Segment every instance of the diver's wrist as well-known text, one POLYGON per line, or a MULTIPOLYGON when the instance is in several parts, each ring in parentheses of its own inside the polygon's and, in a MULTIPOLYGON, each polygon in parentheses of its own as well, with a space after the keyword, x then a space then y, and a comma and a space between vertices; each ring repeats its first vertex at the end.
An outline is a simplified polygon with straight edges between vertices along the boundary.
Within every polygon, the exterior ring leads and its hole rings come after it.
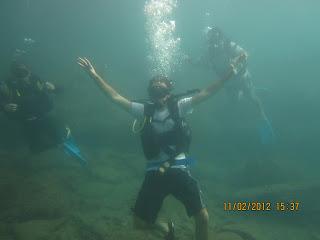
POLYGON ((100 79, 99 78, 99 75, 97 73, 93 72, 89 72, 90 77, 96 80, 100 79))

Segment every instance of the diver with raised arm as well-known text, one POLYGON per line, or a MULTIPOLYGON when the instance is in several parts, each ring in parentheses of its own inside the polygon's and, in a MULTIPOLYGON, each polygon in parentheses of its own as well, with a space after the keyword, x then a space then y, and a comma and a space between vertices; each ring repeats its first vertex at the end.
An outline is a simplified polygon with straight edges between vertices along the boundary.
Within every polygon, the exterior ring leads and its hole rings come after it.
POLYGON ((271 143, 274 139, 274 132, 271 123, 266 114, 261 101, 256 92, 256 89, 253 83, 251 75, 248 69, 248 53, 240 46, 233 41, 232 41, 223 33, 221 29, 215 26, 207 27, 205 31, 206 41, 206 46, 204 55, 197 61, 192 63, 196 65, 206 66, 214 71, 219 78, 223 77, 230 64, 236 60, 239 55, 245 56, 242 65, 241 70, 234 74, 233 79, 235 81, 230 81, 224 88, 228 96, 235 101, 239 101, 244 97, 250 100, 256 107, 260 119, 258 128, 261 142, 264 144, 271 143))
POLYGON ((195 106, 213 96, 234 74, 237 70, 237 65, 242 62, 244 56, 240 55, 235 63, 229 64, 229 68, 222 80, 216 81, 192 96, 179 98, 175 97, 172 93, 173 83, 165 76, 156 76, 151 79, 148 88, 148 92, 150 101, 142 103, 131 101, 121 95, 105 80, 98 74, 89 60, 85 58, 78 58, 78 63, 89 75, 109 99, 114 103, 138 119, 143 123, 140 129, 140 135, 144 154, 147 160, 145 177, 133 209, 134 215, 134 224, 137 229, 146 230, 157 230, 161 232, 165 235, 165 239, 170 240, 174 240, 174 225, 172 221, 165 223, 157 222, 157 216, 161 208, 164 198, 170 194, 183 203, 189 216, 195 218, 195 232, 197 240, 208 240, 208 224, 209 218, 207 209, 203 202, 200 189, 198 183, 190 174, 189 167, 191 163, 191 159, 188 153, 191 135, 190 129, 185 119, 195 106))

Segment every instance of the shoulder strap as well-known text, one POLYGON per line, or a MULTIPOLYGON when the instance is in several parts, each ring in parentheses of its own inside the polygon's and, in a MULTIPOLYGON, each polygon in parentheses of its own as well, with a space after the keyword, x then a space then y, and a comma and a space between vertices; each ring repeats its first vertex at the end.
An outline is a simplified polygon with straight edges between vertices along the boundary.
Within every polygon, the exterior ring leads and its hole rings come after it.
POLYGON ((170 114, 174 120, 180 120, 181 118, 179 114, 178 101, 178 99, 174 97, 173 97, 169 100, 168 105, 168 107, 170 114))
POLYGON ((152 117, 155 111, 155 108, 154 103, 150 102, 146 102, 145 104, 144 102, 144 113, 145 117, 149 118, 152 117))

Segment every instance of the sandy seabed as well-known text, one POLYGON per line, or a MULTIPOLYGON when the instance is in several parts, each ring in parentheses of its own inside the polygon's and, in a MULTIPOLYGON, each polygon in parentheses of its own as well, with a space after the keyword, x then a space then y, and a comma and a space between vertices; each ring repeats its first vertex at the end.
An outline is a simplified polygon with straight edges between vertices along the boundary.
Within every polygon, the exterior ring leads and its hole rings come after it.
MULTIPOLYGON (((111 151, 107 149, 98 148, 94 149, 82 149, 87 153, 90 163, 87 167, 82 167, 78 162, 66 155, 60 150, 51 150, 33 157, 23 157, 13 154, 1 153, 0 158, 0 240, 58 240, 147 239, 162 239, 151 234, 134 230, 132 226, 132 214, 130 209, 133 205, 143 177, 144 161, 142 156, 111 151)), ((223 206, 228 186, 214 182, 205 173, 200 182, 204 193, 204 199, 208 207, 210 218, 210 239, 225 240, 320 240, 320 233, 307 218, 296 215, 283 217, 279 216, 259 214, 246 214, 224 211, 223 206)), ((177 239, 194 239, 193 232, 193 221, 187 217, 183 206, 173 198, 168 197, 158 218, 163 219, 172 218, 176 224, 177 239)))

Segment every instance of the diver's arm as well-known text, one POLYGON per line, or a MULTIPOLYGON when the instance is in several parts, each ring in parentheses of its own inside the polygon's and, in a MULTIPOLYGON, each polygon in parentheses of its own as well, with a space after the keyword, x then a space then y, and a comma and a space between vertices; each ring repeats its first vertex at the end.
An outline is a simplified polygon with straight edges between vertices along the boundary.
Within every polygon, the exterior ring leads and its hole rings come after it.
POLYGON ((204 101, 215 94, 217 92, 223 87, 225 82, 228 80, 234 75, 235 71, 235 70, 232 64, 230 70, 225 76, 225 77, 217 81, 215 81, 210 85, 206 88, 203 89, 198 93, 192 97, 192 105, 194 106, 204 101))
POLYGON ((247 51, 243 49, 243 48, 238 45, 235 44, 232 48, 231 52, 233 53, 233 57, 230 60, 230 62, 234 63, 239 62, 239 57, 241 60, 241 66, 237 67, 243 70, 247 70, 248 64, 248 55, 247 51))
POLYGON ((36 89, 36 90, 41 92, 44 91, 49 92, 53 92, 53 94, 56 90, 56 86, 52 83, 51 82, 42 80, 39 76, 33 73, 32 73, 30 78, 34 84, 34 86, 36 89))
POLYGON ((240 65, 241 68, 241 64, 243 60, 246 56, 244 54, 240 54, 230 65, 230 69, 225 76, 221 79, 217 81, 215 81, 210 85, 207 88, 203 89, 197 94, 192 97, 192 105, 194 106, 204 101, 215 94, 218 91, 223 87, 225 82, 229 80, 232 76, 237 74, 239 65, 240 65))
POLYGON ((46 83, 45 81, 45 85, 46 89, 49 93, 58 94, 62 93, 64 90, 62 86, 61 85, 57 85, 47 81, 46 83))
POLYGON ((11 103, 4 105, 4 111, 7 112, 16 112, 18 108, 18 105, 14 103, 11 103))
POLYGON ((56 90, 56 86, 52 83, 47 81, 46 83, 45 81, 45 86, 48 91, 50 91, 55 92, 56 90))
POLYGON ((106 95, 108 97, 112 100, 111 101, 123 108, 125 110, 129 112, 131 111, 131 103, 129 100, 122 96, 115 90, 98 74, 96 72, 94 68, 88 59, 84 58, 78 58, 78 63, 83 69, 87 71, 90 77, 95 80, 96 83, 99 87, 106 95))

